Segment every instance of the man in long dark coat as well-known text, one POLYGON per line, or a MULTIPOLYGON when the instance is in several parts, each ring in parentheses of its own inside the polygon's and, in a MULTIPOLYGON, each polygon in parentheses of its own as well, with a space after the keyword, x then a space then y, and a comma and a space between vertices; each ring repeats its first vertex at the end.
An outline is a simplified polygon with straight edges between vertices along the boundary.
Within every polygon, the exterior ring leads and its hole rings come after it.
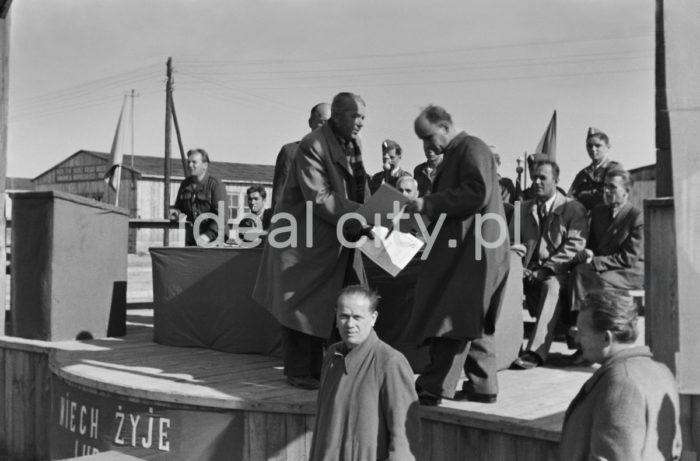
POLYGON ((414 128, 417 135, 423 142, 425 151, 432 150, 443 154, 444 158, 437 171, 430 195, 411 202, 407 212, 418 211, 431 220, 433 233, 440 222, 440 215, 444 215, 445 219, 418 277, 415 289, 415 302, 408 333, 413 338, 429 342, 431 361, 415 384, 424 405, 435 405, 444 397, 489 402, 495 401, 498 390, 495 358, 494 328, 500 307, 509 266, 508 257, 509 239, 494 157, 488 147, 482 140, 455 129, 450 114, 438 106, 428 106, 416 119, 414 128), (461 392, 455 395, 456 388, 463 366, 467 377, 461 392))
MULTIPOLYGON (((359 96, 349 93, 340 93, 333 99, 329 123, 303 137, 294 160, 292 170, 285 182, 281 201, 277 203, 266 246, 263 253, 252 298, 271 312, 282 326, 283 363, 288 382, 293 386, 306 389, 318 389, 323 357, 323 340, 331 336, 334 317, 333 306, 339 291, 345 285, 366 281, 359 252, 341 246, 338 235, 338 222, 344 214, 355 211, 370 195, 362 159, 358 134, 363 125, 366 104, 359 96)), ((347 236, 348 240, 356 240, 359 236, 347 236)))

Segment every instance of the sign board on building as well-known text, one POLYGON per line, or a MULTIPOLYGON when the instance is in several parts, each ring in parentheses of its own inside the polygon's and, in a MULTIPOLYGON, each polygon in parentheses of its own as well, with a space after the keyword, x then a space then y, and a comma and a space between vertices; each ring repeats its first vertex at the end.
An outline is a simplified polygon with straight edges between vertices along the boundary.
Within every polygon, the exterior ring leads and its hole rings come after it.
POLYGON ((77 166, 59 167, 55 169, 56 182, 95 181, 96 180, 102 180, 108 168, 106 164, 100 165, 91 165, 77 166))

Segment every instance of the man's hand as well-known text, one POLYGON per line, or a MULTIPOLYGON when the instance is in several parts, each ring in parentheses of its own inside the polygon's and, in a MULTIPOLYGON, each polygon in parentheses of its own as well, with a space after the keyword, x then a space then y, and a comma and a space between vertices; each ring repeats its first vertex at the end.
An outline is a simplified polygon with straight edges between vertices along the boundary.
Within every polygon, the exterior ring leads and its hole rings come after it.
POLYGON ((577 253, 577 254, 575 258, 574 258, 576 262, 581 263, 591 263, 594 255, 593 251, 589 249, 584 249, 577 253))
POLYGON ((172 222, 176 222, 179 221, 180 214, 179 210, 175 209, 171 209, 170 212, 169 216, 169 220, 172 222))
POLYGON ((367 225, 363 226, 358 220, 354 219, 350 219, 345 222, 343 226, 343 235, 345 239, 349 242, 353 243, 358 241, 363 236, 365 236, 372 240, 374 236, 372 232, 372 226, 367 225))
POLYGON ((543 281, 548 277, 554 274, 552 270, 548 268, 540 268, 536 270, 525 269, 523 271, 523 279, 531 283, 538 281, 543 281))
POLYGON ((424 206, 424 199, 422 198, 417 198, 406 203, 406 207, 405 212, 409 214, 418 213, 422 213, 424 206))

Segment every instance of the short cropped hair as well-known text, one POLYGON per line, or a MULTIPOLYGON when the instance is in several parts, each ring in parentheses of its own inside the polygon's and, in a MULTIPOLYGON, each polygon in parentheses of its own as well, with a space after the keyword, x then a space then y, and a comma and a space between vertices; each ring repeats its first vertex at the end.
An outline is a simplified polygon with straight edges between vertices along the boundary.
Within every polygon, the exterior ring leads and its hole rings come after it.
POLYGON ((397 142, 390 139, 386 139, 382 144, 382 153, 386 153, 386 152, 394 150, 398 156, 402 156, 402 148, 397 142))
POLYGON ((621 177, 623 184, 623 186, 627 192, 630 192, 633 186, 634 181, 631 175, 628 171, 620 169, 614 169, 607 172, 605 176, 606 179, 610 179, 616 177, 621 177))
POLYGON ((197 154, 201 154, 203 162, 208 164, 210 161, 208 153, 203 149, 199 148, 194 148, 196 149, 192 149, 187 152, 187 155, 188 159, 191 155, 197 154))
POLYGON ((617 342, 622 343, 634 343, 638 337, 637 324, 638 315, 637 306, 632 297, 625 291, 615 289, 596 291, 588 294, 584 300, 581 307, 581 312, 590 310, 593 323, 593 327, 599 332, 610 331, 617 342))
POLYGON ((331 106, 331 118, 335 118, 339 114, 347 110, 351 103, 360 103, 364 106, 366 106, 365 102, 362 97, 356 94, 348 92, 341 92, 334 97, 331 106))
POLYGON ((551 160, 539 160, 535 162, 531 171, 533 172, 541 166, 549 165, 552 170, 553 178, 558 181, 560 174, 560 169, 558 165, 555 161, 551 160))
POLYGON ((253 193, 258 192, 263 199, 266 199, 267 195, 267 193, 265 189, 262 185, 254 185, 246 189, 246 195, 249 196, 253 193))
POLYGON ((342 289, 337 299, 337 304, 336 308, 340 306, 340 300, 345 297, 354 295, 361 296, 368 300, 369 300, 369 306, 370 312, 376 312, 380 298, 379 294, 375 291, 369 288, 365 287, 361 285, 351 285, 342 289))
POLYGON ((430 105, 421 112, 431 124, 436 124, 441 122, 445 122, 451 125, 453 124, 452 117, 445 109, 440 106, 434 105, 430 105))
POLYGON ((397 180, 396 185, 397 189, 403 182, 410 181, 412 182, 414 186, 417 190, 418 184, 417 180, 413 177, 409 175, 403 175, 405 176, 400 176, 397 180))

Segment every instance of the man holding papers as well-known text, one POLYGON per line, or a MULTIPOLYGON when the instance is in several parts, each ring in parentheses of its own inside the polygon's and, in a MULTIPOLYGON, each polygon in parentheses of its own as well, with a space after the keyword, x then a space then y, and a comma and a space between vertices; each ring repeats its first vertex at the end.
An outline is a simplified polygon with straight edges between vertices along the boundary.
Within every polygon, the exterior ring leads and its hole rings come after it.
POLYGON ((415 383, 422 405, 438 405, 443 397, 489 403, 495 401, 498 392, 496 359, 493 333, 501 303, 509 267, 508 253, 509 241, 495 162, 488 146, 481 140, 455 128, 450 115, 442 107, 430 105, 415 120, 414 128, 417 136, 423 141, 424 149, 445 154, 437 170, 430 195, 410 201, 406 209, 407 213, 419 212, 436 224, 442 214, 444 220, 420 273, 415 288, 415 303, 407 334, 429 344, 431 361, 415 383), (455 392, 463 368, 467 377, 460 392, 455 392))

